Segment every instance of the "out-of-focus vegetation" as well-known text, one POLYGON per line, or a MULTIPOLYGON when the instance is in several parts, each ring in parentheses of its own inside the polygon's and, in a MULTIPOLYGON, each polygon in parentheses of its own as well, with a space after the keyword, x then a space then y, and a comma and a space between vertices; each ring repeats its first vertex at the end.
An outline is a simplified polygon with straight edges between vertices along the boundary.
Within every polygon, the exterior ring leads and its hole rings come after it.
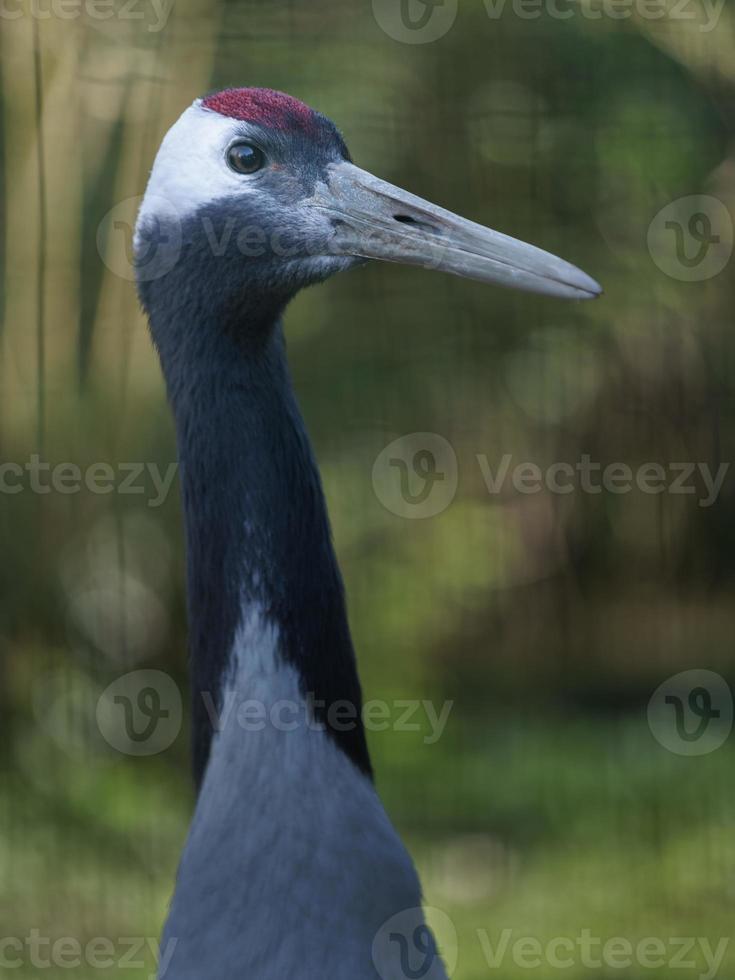
MULTIPOLYGON (((600 463, 705 462, 714 470, 733 456, 735 337, 732 321, 732 266, 704 282, 687 282, 661 271, 647 249, 648 225, 663 206, 688 194, 714 195, 735 216, 733 11, 726 4, 713 31, 701 31, 703 9, 690 0, 695 19, 592 18, 584 4, 569 19, 519 17, 510 7, 494 20, 482 4, 462 4, 452 30, 431 44, 404 45, 381 30, 370 2, 251 3, 234 0, 176 0, 163 30, 143 2, 144 19, 51 17, 2 18, 2 331, 0 335, 0 454, 4 462, 152 462, 165 469, 176 454, 161 379, 131 282, 102 262, 109 209, 130 221, 161 135, 195 95, 231 83, 285 88, 338 120, 357 163, 421 195, 574 260, 605 285, 603 300, 581 306, 497 290, 419 270, 373 265, 298 297, 287 320, 292 372, 325 478, 367 698, 454 700, 446 734, 432 745, 418 732, 371 735, 380 792, 418 860, 429 904, 447 912, 459 932, 459 980, 527 975, 508 958, 500 970, 487 967, 478 934, 575 938, 585 929, 601 937, 708 937, 713 945, 731 934, 735 863, 731 740, 709 755, 689 759, 665 751, 648 730, 645 707, 656 686, 677 672, 702 666, 728 676, 733 666, 734 474, 711 507, 698 506, 703 495, 586 493, 488 494, 476 459, 576 463, 584 453, 600 463), (453 504, 433 519, 409 521, 388 513, 372 490, 372 463, 386 444, 405 432, 440 432, 456 450, 461 481, 453 504)), ((182 538, 177 494, 151 508, 151 495, 35 493, 0 494, 0 768, 0 937, 158 937, 192 803, 186 732, 161 756, 130 760, 107 747, 94 723, 99 692, 128 669, 154 666, 186 685, 182 538)), ((696 976, 706 972, 700 957, 695 968, 564 969, 568 978, 696 976)), ((93 977, 99 970, 48 968, 43 977, 93 977)), ((151 955, 127 976, 152 973, 151 955)), ((11 975, 37 976, 28 963, 11 975)))

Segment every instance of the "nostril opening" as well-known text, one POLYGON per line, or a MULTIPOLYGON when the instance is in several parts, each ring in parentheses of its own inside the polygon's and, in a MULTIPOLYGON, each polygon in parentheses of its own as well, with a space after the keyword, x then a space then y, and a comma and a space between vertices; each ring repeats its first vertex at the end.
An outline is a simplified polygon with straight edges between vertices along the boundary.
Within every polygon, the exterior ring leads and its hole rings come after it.
POLYGON ((398 213, 393 215, 394 220, 400 223, 413 226, 417 229, 420 229, 431 234, 438 234, 437 230, 433 225, 428 222, 425 222, 406 214, 398 213))

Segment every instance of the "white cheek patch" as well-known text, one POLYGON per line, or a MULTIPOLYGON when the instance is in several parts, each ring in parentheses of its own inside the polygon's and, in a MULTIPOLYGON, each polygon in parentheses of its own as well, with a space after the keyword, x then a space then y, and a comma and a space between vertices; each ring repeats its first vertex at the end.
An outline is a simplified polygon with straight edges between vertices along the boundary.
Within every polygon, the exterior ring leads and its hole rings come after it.
POLYGON ((225 157, 227 147, 235 137, 247 135, 247 124, 224 116, 202 107, 201 100, 196 100, 182 115, 167 133, 156 156, 144 197, 138 214, 134 242, 137 249, 139 242, 139 231, 145 222, 165 212, 167 217, 174 215, 181 222, 204 205, 226 196, 237 196, 258 192, 254 183, 229 169, 225 157))

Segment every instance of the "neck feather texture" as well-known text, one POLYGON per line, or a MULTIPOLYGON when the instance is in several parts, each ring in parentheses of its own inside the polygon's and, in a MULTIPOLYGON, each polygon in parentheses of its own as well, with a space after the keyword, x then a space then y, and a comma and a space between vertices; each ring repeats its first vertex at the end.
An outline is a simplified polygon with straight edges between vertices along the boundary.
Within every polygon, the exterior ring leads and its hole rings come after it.
POLYGON ((211 322, 212 313, 186 313, 182 303, 175 323, 153 304, 147 304, 176 422, 186 534, 195 777, 200 784, 208 759, 212 735, 211 707, 207 708, 206 694, 220 710, 233 642, 245 610, 255 604, 280 633, 282 658, 299 673, 302 695, 314 699, 316 718, 363 774, 372 775, 361 717, 361 694, 347 618, 343 586, 333 549, 324 496, 311 448, 290 384, 280 323, 265 329, 242 311, 230 321, 211 322), (355 725, 330 727, 330 706, 344 702, 354 707, 355 725))

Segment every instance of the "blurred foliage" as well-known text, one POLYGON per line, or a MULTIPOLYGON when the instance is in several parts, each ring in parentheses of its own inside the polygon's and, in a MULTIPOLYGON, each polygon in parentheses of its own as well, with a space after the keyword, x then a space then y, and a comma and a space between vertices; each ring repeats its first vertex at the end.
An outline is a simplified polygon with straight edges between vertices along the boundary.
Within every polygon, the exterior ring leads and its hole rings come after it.
MULTIPOLYGON (((203 91, 233 83, 284 88, 338 120, 358 164, 437 202, 577 262, 605 285, 597 304, 565 304, 410 269, 373 265, 297 297, 286 320, 295 383, 320 460, 348 591, 366 697, 454 700, 445 737, 427 746, 421 732, 371 735, 381 794, 418 860, 429 904, 445 909, 459 929, 459 980, 488 976, 475 930, 573 938, 585 927, 604 937, 730 936, 735 863, 731 741, 708 757, 676 758, 654 741, 645 721, 648 698, 667 676, 697 666, 732 674, 735 562, 732 477, 712 507, 699 507, 697 496, 627 494, 488 494, 476 459, 576 463, 584 453, 601 462, 721 462, 733 459, 735 350, 731 267, 706 282, 684 282, 659 270, 647 248, 648 225, 661 208, 682 195, 713 194, 735 215, 733 9, 727 4, 714 31, 704 33, 697 20, 588 17, 522 19, 509 9, 493 20, 482 3, 461 5, 452 31, 430 45, 400 44, 381 30, 369 2, 178 0, 160 32, 147 6, 144 20, 77 18, 3 18, 0 149, 3 219, 0 356, 0 458, 24 464, 34 453, 53 463, 151 462, 165 469, 175 458, 173 432, 156 361, 130 280, 106 267, 101 221, 119 202, 131 222, 158 142, 182 109, 203 91), (453 506, 429 521, 406 521, 385 511, 372 491, 371 466, 384 445, 406 432, 440 432, 457 451, 461 484, 453 506)), ((155 509, 148 495, 92 494, 22 493, 0 497, 0 704, 3 720, 0 750, 0 930, 3 936, 158 936, 191 806, 186 733, 162 756, 133 760, 115 754, 94 729, 94 707, 102 689, 132 666, 164 669, 186 689, 182 538, 177 494, 155 509)), ((508 963, 506 979, 527 972, 508 963)))

